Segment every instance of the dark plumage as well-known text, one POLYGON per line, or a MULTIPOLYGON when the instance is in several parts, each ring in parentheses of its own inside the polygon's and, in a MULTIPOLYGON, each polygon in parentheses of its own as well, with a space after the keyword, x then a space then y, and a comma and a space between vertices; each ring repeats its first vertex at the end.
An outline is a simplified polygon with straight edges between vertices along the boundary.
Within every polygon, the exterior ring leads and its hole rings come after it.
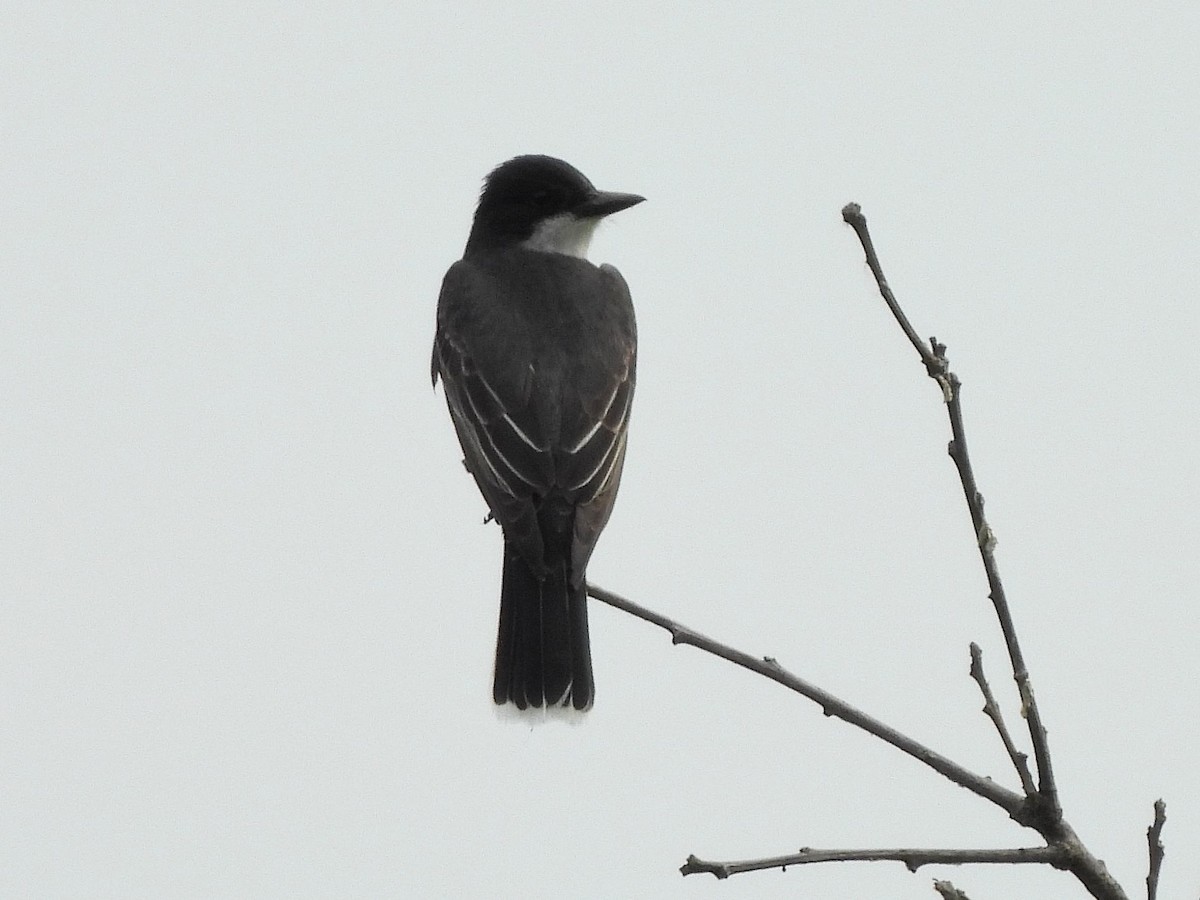
POLYGON ((463 258, 447 271, 439 300, 432 366, 433 381, 441 380, 466 463, 504 534, 504 559, 493 697, 498 704, 512 702, 519 708, 555 706, 589 709, 594 695, 586 610, 586 565, 611 513, 620 480, 636 367, 636 327, 629 290, 615 267, 594 265, 581 256, 599 219, 643 200, 636 195, 601 192, 568 163, 546 156, 523 156, 504 163, 488 175, 463 258))

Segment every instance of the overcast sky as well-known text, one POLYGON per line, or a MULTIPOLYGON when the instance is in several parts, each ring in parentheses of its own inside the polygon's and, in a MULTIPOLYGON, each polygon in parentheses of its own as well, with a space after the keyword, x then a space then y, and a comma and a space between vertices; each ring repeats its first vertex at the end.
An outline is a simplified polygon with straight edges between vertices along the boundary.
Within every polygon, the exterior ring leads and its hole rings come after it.
POLYGON ((1020 723, 955 471, 941 397, 879 299, 840 207, 862 203, 891 281, 919 333, 941 338, 961 379, 970 440, 1008 591, 1047 723, 1068 819, 1134 896, 1145 888, 1145 833, 1156 797, 1168 801, 1163 897, 1194 897, 1200 889, 1200 678, 1196 543, 1200 522, 1197 253, 1200 194, 1200 7, 1193 3, 861 4, 233 4, 34 3, 0 9, 0 896, 7 898, 655 898, 934 897, 931 879, 948 877, 975 899, 1084 897, 1069 875, 1033 868, 905 869, 898 864, 813 866, 716 880, 676 872, 688 854, 727 860, 817 847, 1008 846, 1037 843, 993 807, 779 687, 670 640, 664 632, 595 602, 590 613, 598 700, 583 726, 498 723, 490 696, 502 543, 461 460, 442 396, 429 388, 429 351, 440 278, 461 252, 483 174, 518 152, 558 154, 603 187, 648 197, 601 228, 591 258, 617 264, 631 285, 640 325, 639 379, 621 497, 589 571, 592 580, 756 655, 767 655, 977 771, 1017 787, 967 670, 969 641, 976 640, 1015 726, 1020 723))

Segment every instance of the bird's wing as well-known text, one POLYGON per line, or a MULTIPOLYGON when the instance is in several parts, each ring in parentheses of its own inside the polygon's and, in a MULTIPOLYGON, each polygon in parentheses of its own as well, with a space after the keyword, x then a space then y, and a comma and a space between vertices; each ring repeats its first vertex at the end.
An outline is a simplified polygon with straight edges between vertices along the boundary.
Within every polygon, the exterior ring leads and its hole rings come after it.
POLYGON ((628 288, 616 269, 539 256, 500 279, 466 262, 456 263, 447 274, 440 298, 433 358, 433 380, 441 377, 467 465, 506 535, 535 567, 543 557, 538 512, 544 498, 557 497, 574 511, 573 560, 584 565, 610 513, 620 475, 636 366, 636 330, 628 288), (556 304, 547 304, 543 289, 553 286, 556 304))
POLYGON ((561 399, 561 428, 554 448, 558 483, 582 503, 592 502, 610 479, 625 436, 635 380, 636 354, 636 334, 628 288, 615 268, 606 265, 600 270, 602 291, 595 293, 596 302, 587 304, 581 312, 583 339, 565 366, 561 399))
POLYGON ((440 376, 467 467, 475 479, 493 515, 511 539, 523 544, 538 559, 541 549, 532 497, 546 493, 553 485, 553 459, 550 442, 540 421, 529 360, 528 338, 503 313, 502 305, 480 292, 483 285, 466 263, 458 262, 448 270, 439 299, 437 329, 433 349, 432 372, 435 383, 440 376))
POLYGON ((562 439, 555 451, 559 482, 576 497, 572 554, 572 573, 581 580, 597 538, 610 517, 621 478, 630 412, 636 380, 636 326, 628 287, 616 268, 606 265, 599 268, 605 286, 603 307, 594 311, 587 330, 589 341, 580 351, 563 395, 562 439))

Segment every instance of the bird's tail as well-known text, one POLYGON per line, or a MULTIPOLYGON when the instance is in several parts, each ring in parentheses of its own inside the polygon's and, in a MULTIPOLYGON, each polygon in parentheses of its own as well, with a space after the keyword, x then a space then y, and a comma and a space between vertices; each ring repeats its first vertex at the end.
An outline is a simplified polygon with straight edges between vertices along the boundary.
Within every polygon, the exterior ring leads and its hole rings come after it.
POLYGON ((512 703, 519 709, 553 707, 587 710, 592 706, 594 689, 588 632, 586 587, 581 580, 579 588, 571 587, 565 560, 552 561, 544 579, 539 580, 519 554, 506 543, 505 549, 494 683, 494 699, 497 704, 512 703))

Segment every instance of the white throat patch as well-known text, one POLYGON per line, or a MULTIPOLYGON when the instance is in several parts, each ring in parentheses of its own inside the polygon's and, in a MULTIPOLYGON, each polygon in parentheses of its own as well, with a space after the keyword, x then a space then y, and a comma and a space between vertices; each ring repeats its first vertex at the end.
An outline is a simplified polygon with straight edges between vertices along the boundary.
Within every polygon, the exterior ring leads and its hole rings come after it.
POLYGON ((591 239, 601 218, 579 218, 568 212, 553 216, 540 223, 532 235, 521 244, 524 248, 537 251, 563 254, 586 259, 591 239))

